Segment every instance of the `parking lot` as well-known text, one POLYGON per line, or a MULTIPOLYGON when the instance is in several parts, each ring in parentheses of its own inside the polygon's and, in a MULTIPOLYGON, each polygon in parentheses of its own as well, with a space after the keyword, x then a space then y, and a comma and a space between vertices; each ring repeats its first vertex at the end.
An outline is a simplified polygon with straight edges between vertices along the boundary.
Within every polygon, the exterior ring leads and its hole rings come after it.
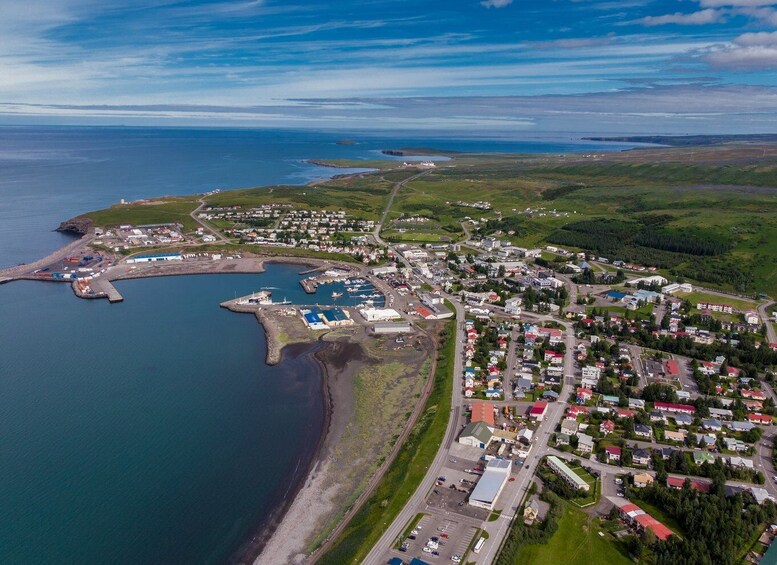
POLYGON ((464 564, 465 553, 478 529, 473 520, 459 517, 449 517, 435 512, 423 516, 409 537, 403 544, 404 551, 393 551, 391 555, 397 555, 407 560, 414 556, 426 561, 455 563, 460 561, 464 564))
POLYGON ((480 478, 481 472, 474 469, 476 462, 470 462, 474 467, 468 468, 470 472, 444 467, 440 479, 444 477, 446 481, 438 480, 427 498, 427 504, 431 507, 441 510, 455 513, 479 520, 483 520, 488 517, 489 511, 471 506, 467 502, 469 495, 480 478))

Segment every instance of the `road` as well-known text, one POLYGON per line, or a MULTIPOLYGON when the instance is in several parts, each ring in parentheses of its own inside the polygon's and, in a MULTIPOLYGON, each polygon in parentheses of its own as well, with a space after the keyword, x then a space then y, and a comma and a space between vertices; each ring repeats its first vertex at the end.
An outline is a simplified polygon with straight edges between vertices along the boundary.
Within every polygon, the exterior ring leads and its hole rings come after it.
MULTIPOLYGON (((499 507, 503 509, 500 519, 493 522, 484 522, 483 527, 489 534, 489 541, 481 554, 476 556, 472 555, 468 556, 469 561, 476 557, 475 562, 479 564, 491 564, 496 557, 502 541, 509 531, 512 522, 510 518, 514 517, 518 511, 540 462, 549 451, 548 438, 562 418, 567 406, 566 402, 560 401, 549 404, 546 416, 535 432, 536 443, 532 448, 529 455, 519 473, 519 478, 512 485, 517 484, 517 488, 508 486, 500 497, 499 507)), ((568 397, 574 382, 574 365, 575 335, 571 324, 564 324, 566 329, 566 349, 564 362, 565 374, 560 395, 561 400, 568 397)))
POLYGON ((207 231, 219 240, 224 243, 231 243, 229 239, 224 236, 220 231, 212 227, 209 223, 205 221, 200 219, 197 215, 206 204, 204 197, 198 200, 200 203, 198 207, 190 213, 190 215, 194 221, 204 228, 203 229, 207 231))
POLYGON ((762 322, 766 325, 768 340, 771 343, 777 343, 777 331, 775 331, 775 325, 769 316, 768 309, 774 305, 775 301, 769 301, 758 306, 757 310, 762 322))
POLYGON ((463 347, 465 342, 464 327, 465 313, 463 308, 458 301, 452 302, 456 310, 456 340, 454 366, 453 370, 454 378, 451 412, 443 441, 424 478, 402 510, 388 527, 379 541, 375 544, 363 563, 378 565, 384 562, 383 557, 387 554, 394 542, 402 533, 407 523, 415 516, 418 508, 424 505, 425 497, 434 484, 449 456, 448 452, 458 431, 458 423, 462 410, 462 396, 460 382, 456 379, 463 374, 463 347))
MULTIPOLYGON (((380 220, 373 231, 373 236, 378 244, 391 247, 381 238, 380 233, 387 219, 396 196, 401 188, 410 182, 429 173, 431 170, 425 170, 396 183, 395 184, 387 202, 380 220)), ((402 257, 404 265, 409 266, 406 261, 402 257)))

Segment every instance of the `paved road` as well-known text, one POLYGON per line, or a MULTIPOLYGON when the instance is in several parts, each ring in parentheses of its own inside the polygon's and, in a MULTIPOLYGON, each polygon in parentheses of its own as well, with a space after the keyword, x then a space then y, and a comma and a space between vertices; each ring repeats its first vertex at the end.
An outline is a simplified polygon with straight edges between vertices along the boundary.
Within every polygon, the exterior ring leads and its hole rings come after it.
POLYGON ((199 218, 197 215, 206 204, 204 197, 199 199, 200 204, 197 208, 189 213, 192 219, 223 243, 230 243, 230 240, 223 235, 220 231, 214 228, 207 222, 199 218))
POLYGON ((459 301, 452 302, 456 310, 456 341, 454 366, 453 370, 454 378, 451 415, 448 422, 444 440, 437 453, 423 480, 401 511, 369 553, 365 559, 363 564, 381 564, 395 541, 402 533, 406 525, 416 514, 419 507, 425 506, 425 497, 434 484, 449 456, 449 450, 458 431, 458 424, 462 403, 461 384, 458 379, 463 373, 463 346, 465 341, 464 328, 465 312, 459 301))
POLYGON ((777 332, 773 323, 769 316, 768 309, 775 305, 775 301, 771 301, 759 305, 757 309, 759 315, 762 321, 766 326, 768 339, 770 343, 777 343, 777 332))
POLYGON ((378 243, 385 246, 389 245, 381 238, 380 233, 387 219, 393 204, 395 198, 400 189, 410 182, 429 173, 431 170, 425 170, 421 172, 396 183, 394 186, 380 220, 373 231, 373 236, 378 243))
MULTIPOLYGON (((481 554, 468 556, 468 562, 476 556, 475 563, 480 564, 491 564, 496 557, 502 541, 509 531, 512 517, 517 513, 529 487, 537 467, 544 456, 548 454, 550 448, 547 443, 550 436, 563 416, 567 406, 566 402, 560 401, 548 405, 548 411, 545 418, 541 423, 535 433, 536 442, 519 473, 519 478, 501 494, 498 506, 503 509, 501 518, 494 522, 484 522, 482 527, 489 532, 489 540, 481 554)), ((566 324, 566 350, 564 362, 565 376, 559 398, 564 399, 569 395, 572 387, 573 380, 575 337, 571 324, 566 324)))

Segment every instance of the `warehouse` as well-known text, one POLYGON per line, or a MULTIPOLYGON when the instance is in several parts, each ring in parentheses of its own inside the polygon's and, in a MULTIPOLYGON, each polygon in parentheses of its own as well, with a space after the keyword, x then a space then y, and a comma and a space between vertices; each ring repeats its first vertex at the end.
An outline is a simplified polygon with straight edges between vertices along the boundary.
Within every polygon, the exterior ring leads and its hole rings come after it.
POLYGON ((509 479, 510 475, 511 461, 500 459, 492 459, 488 463, 485 471, 472 492, 469 499, 469 504, 473 506, 489 510, 493 510, 497 499, 509 479))
POLYGON ((358 311, 367 322, 382 322, 397 319, 401 319, 401 315, 396 310, 388 308, 379 309, 377 308, 365 308, 358 311))
POLYGON ((127 259, 125 262, 129 264, 134 263, 160 262, 169 261, 179 261, 183 259, 181 255, 177 253, 172 253, 170 254, 153 254, 139 255, 127 259))
POLYGON ((373 327, 374 334, 386 334, 409 333, 413 332, 410 322, 382 322, 380 323, 375 323, 373 327))

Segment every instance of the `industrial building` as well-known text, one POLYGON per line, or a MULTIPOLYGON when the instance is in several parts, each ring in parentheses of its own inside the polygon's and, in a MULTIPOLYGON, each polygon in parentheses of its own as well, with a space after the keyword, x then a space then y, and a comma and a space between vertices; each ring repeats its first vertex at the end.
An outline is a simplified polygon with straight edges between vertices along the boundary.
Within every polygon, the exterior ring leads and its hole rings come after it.
POLYGON ((489 510, 493 510, 497 499, 509 479, 512 462, 508 460, 498 459, 493 459, 487 463, 485 471, 472 492, 469 498, 469 504, 473 506, 489 510))
POLYGON ((135 263, 161 262, 168 261, 179 261, 183 259, 180 253, 171 253, 167 254, 149 254, 139 255, 127 259, 126 263, 130 264, 135 263))
POLYGON ((396 310, 389 308, 365 308, 358 311, 367 322, 382 322, 392 320, 401 319, 402 317, 396 310))
POLYGON ((386 334, 409 333, 413 331, 410 322, 382 322, 380 323, 375 323, 373 327, 374 334, 386 334))

